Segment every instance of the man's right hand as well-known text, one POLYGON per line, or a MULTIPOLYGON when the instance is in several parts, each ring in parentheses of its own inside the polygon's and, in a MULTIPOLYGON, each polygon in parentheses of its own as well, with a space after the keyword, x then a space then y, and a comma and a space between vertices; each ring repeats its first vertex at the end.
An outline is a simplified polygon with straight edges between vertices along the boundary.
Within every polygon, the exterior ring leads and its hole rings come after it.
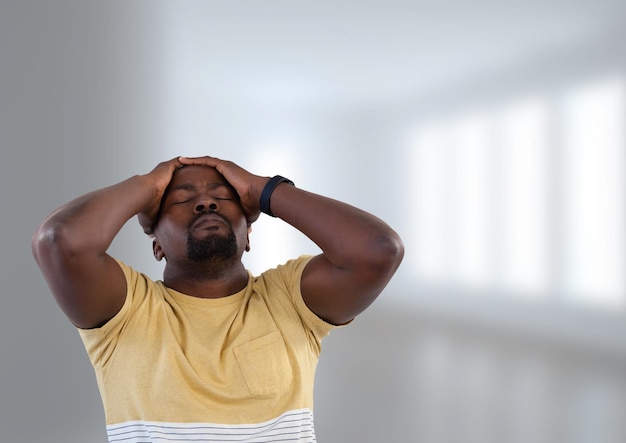
POLYGON ((150 204, 143 211, 138 214, 138 219, 141 226, 145 233, 149 235, 153 235, 153 228, 159 214, 161 201, 166 190, 171 180, 175 170, 183 166, 178 157, 172 159, 158 164, 152 171, 144 176, 150 179, 154 186, 154 196, 150 204))

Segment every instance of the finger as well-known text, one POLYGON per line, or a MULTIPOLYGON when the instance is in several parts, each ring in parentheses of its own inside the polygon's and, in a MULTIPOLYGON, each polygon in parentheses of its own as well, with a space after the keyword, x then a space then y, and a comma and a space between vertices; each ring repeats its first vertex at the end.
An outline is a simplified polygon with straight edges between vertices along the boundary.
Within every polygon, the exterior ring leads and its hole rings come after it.
POLYGON ((221 161, 217 158, 208 156, 198 157, 188 157, 181 156, 179 159, 180 163, 184 165, 198 165, 215 167, 221 161))
POLYGON ((169 163, 172 163, 178 167, 180 167, 182 166, 182 162, 180 160, 181 157, 175 157, 170 160, 169 163))

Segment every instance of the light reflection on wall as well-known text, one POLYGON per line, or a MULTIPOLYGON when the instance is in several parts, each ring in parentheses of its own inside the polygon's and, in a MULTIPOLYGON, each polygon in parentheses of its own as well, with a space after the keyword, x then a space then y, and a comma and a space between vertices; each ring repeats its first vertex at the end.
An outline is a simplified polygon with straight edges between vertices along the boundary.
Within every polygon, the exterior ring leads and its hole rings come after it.
POLYGON ((531 96, 517 101, 503 110, 501 117, 501 146, 500 159, 501 163, 498 172, 502 185, 499 189, 499 199, 501 211, 501 224, 497 237, 501 245, 500 283, 506 289, 536 296, 543 294, 548 290, 550 282, 549 274, 550 270, 549 215, 548 203, 550 192, 550 182, 549 169, 551 157, 549 153, 549 106, 546 99, 540 96, 531 96))
POLYGON ((626 305, 624 271, 626 264, 624 202, 626 184, 625 163, 625 80, 622 76, 595 80, 562 90, 537 93, 450 113, 434 120, 417 123, 407 157, 416 172, 406 180, 414 191, 412 217, 416 232, 410 241, 416 278, 423 284, 502 292, 536 298, 563 298, 569 302, 580 301, 596 306, 619 308, 626 305))
POLYGON ((562 103, 564 122, 564 142, 566 150, 563 160, 565 191, 564 221, 565 271, 563 286, 565 291, 579 301, 616 308, 626 307, 625 286, 626 265, 625 236, 626 222, 624 206, 626 194, 626 178, 625 163, 626 85, 623 75, 600 80, 571 91, 564 98, 562 103))

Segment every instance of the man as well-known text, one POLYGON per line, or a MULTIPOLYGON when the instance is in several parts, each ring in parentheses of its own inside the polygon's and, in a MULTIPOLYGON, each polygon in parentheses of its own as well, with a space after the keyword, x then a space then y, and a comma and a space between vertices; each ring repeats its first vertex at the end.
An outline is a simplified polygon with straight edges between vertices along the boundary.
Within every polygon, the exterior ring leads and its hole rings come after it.
POLYGON ((178 157, 157 165, 152 171, 79 197, 54 211, 40 224, 33 237, 33 254, 58 304, 80 333, 95 370, 105 410, 109 441, 140 442, 224 441, 291 442, 315 441, 313 422, 313 382, 321 341, 335 326, 346 324, 370 305, 388 283, 403 258, 403 245, 397 234, 380 219, 347 204, 302 190, 285 178, 256 176, 232 162, 210 157, 188 158, 178 157), (322 252, 316 256, 302 256, 254 277, 246 270, 240 258, 250 247, 248 234, 260 212, 279 218, 298 229, 319 246, 322 252), (136 215, 145 232, 153 237, 154 258, 166 261, 162 281, 155 282, 105 252, 125 222, 136 215))

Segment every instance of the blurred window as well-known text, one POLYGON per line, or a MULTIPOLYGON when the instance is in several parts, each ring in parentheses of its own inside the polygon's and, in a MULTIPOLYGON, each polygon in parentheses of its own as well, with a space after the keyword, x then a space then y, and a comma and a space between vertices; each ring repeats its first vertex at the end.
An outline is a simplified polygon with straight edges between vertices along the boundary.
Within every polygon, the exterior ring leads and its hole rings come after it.
POLYGON ((624 307, 626 264, 625 249, 626 245, 624 208, 626 204, 625 155, 625 145, 626 103, 624 79, 618 78, 599 81, 574 90, 564 96, 561 106, 563 123, 563 145, 561 163, 564 189, 562 222, 563 268, 562 290, 573 300, 611 307, 624 307))
POLYGON ((555 300, 618 309, 626 306, 626 205, 626 86, 623 76, 576 86, 563 91, 532 95, 424 123, 417 128, 411 144, 411 162, 416 168, 411 178, 415 196, 413 212, 415 230, 414 267, 421 283, 473 289, 473 293, 499 292, 537 300, 555 300))

